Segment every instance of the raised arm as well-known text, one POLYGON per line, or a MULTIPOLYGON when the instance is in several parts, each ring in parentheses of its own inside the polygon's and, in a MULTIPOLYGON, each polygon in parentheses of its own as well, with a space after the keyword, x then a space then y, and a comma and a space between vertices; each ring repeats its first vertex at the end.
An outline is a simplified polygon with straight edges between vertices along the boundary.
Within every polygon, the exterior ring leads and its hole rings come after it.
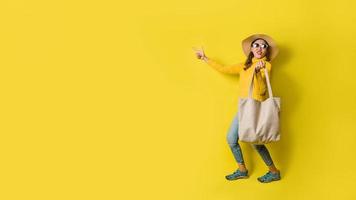
POLYGON ((209 65, 218 71, 223 73, 234 74, 239 74, 242 69, 243 69, 244 65, 245 64, 241 63, 230 65, 223 65, 220 63, 206 56, 203 49, 202 48, 200 49, 193 48, 193 50, 195 50, 197 58, 203 60, 209 65))
POLYGON ((243 69, 244 65, 243 63, 239 63, 231 65, 224 65, 220 63, 213 59, 205 57, 204 61, 210 66, 212 67, 216 70, 223 73, 232 74, 239 74, 242 69, 243 69))

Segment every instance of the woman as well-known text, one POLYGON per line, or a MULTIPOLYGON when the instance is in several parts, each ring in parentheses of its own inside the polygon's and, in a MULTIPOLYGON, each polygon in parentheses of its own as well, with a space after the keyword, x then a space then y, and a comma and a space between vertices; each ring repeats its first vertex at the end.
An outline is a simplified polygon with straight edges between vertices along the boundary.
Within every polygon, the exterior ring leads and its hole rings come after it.
MULTIPOLYGON (((248 91, 251 81, 252 73, 256 73, 254 75, 253 98, 259 101, 263 101, 268 98, 267 86, 264 71, 267 69, 268 74, 270 74, 271 66, 270 61, 274 59, 278 53, 278 49, 273 39, 265 34, 254 34, 243 40, 242 43, 243 50, 247 58, 245 62, 229 66, 225 66, 212 59, 207 57, 202 49, 200 50, 195 50, 198 58, 204 61, 218 71, 231 74, 240 74, 239 87, 240 88, 239 95, 241 97, 248 97, 248 91)), ((238 142, 239 139, 238 134, 238 112, 234 118, 227 134, 227 141, 238 165, 238 169, 231 174, 224 176, 228 180, 234 180, 244 178, 248 178, 248 171, 246 168, 243 157, 242 151, 238 142)), ((280 172, 275 166, 268 150, 265 145, 253 144, 253 146, 258 152, 269 169, 267 173, 262 176, 258 177, 258 181, 265 183, 276 181, 281 179, 280 172)))

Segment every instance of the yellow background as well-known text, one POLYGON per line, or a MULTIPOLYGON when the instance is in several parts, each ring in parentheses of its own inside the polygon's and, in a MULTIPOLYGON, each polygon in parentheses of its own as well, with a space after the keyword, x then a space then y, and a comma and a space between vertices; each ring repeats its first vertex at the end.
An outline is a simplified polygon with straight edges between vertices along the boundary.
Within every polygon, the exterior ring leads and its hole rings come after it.
POLYGON ((328 1, 285 1, 279 0, 229 1, 152 0, 148 1, 49 1, 1 0, 0 5, 0 156, 0 199, 220 199, 355 199, 356 163, 355 159, 356 147, 356 78, 355 2, 350 0, 328 1), (253 33, 267 33, 278 42, 281 52, 272 65, 272 83, 274 94, 282 99, 282 121, 281 142, 267 145, 277 166, 281 170, 282 181, 262 185, 255 179, 268 170, 256 151, 246 144, 241 144, 246 163, 251 175, 249 179, 229 182, 223 177, 237 167, 226 141, 226 132, 237 110, 238 77, 219 73, 195 57, 192 47, 204 46, 207 55, 225 64, 231 64, 245 60, 241 47, 241 40, 253 33))

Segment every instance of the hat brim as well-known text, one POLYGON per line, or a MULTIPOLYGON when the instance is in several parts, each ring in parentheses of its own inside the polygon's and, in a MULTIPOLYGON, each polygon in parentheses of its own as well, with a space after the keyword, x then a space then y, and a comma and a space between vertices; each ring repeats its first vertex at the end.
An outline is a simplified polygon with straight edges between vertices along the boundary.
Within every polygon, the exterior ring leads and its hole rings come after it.
POLYGON ((265 40, 268 44, 270 48, 270 60, 272 60, 277 56, 279 52, 279 48, 277 46, 275 41, 269 36, 265 34, 255 34, 248 37, 242 41, 242 47, 245 55, 248 56, 251 51, 251 43, 255 40, 260 38, 265 40))

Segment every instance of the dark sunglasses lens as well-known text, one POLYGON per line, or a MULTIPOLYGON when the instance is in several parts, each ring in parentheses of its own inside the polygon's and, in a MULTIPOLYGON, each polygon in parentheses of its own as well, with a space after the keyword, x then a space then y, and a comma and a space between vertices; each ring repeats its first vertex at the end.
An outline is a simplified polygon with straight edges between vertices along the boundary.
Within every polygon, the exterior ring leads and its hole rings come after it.
POLYGON ((266 44, 262 44, 261 47, 265 49, 269 46, 266 44))

